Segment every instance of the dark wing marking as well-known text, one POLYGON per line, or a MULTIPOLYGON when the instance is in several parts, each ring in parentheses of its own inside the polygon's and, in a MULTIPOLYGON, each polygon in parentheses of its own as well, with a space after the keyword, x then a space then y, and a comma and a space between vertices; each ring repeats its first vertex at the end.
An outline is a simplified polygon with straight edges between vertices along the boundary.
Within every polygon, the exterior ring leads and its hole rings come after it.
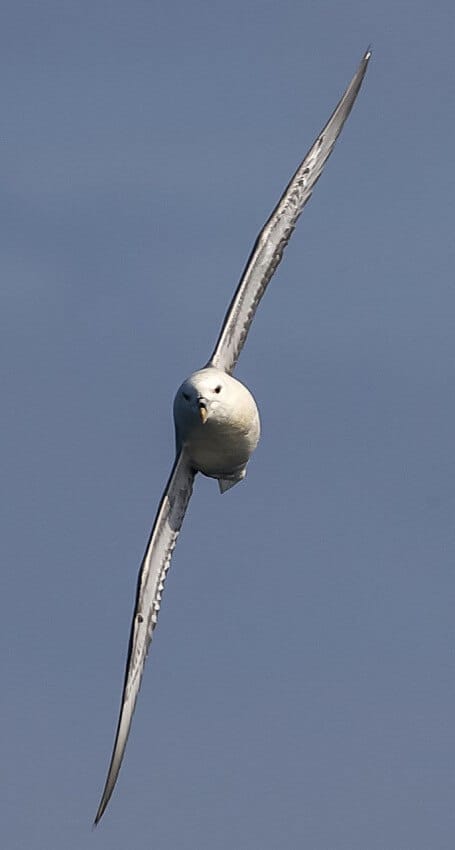
POLYGON ((172 472, 162 498, 139 572, 135 608, 131 630, 121 707, 114 747, 104 790, 95 820, 95 825, 99 822, 109 801, 117 779, 127 741, 148 650, 156 624, 166 575, 191 494, 195 472, 190 466, 183 450, 176 458, 172 472))
POLYGON ((352 108, 365 75, 371 54, 369 49, 362 59, 357 71, 326 125, 296 171, 275 209, 257 238, 236 291, 229 307, 215 348, 208 365, 221 369, 231 374, 234 369, 259 303, 271 278, 281 260, 283 252, 292 234, 299 216, 308 200, 352 108))

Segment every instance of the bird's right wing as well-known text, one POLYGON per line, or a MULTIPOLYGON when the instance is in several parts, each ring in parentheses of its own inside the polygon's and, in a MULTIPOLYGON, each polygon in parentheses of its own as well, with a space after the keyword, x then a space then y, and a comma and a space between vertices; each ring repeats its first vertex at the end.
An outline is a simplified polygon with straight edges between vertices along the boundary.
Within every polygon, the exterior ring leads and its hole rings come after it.
POLYGON ((353 106, 365 75, 371 54, 369 49, 363 57, 355 74, 328 122, 301 163, 284 192, 278 204, 258 236, 236 291, 228 309, 216 346, 208 364, 232 374, 243 346, 260 300, 280 261, 300 215, 312 192, 335 145, 336 141, 353 106))
POLYGON ((118 776, 130 728, 132 718, 140 686, 148 649, 157 620, 165 578, 192 491, 195 473, 188 461, 183 448, 176 458, 173 469, 161 501, 139 573, 135 607, 131 630, 121 707, 115 742, 108 773, 102 797, 95 819, 95 825, 99 822, 109 801, 118 776))

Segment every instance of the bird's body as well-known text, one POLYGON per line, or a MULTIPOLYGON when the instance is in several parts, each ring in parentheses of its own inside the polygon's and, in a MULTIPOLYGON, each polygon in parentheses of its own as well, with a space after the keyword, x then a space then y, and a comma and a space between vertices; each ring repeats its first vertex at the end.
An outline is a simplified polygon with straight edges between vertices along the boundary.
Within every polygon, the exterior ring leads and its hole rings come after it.
POLYGON ((174 402, 174 416, 177 452, 185 448, 189 461, 196 470, 209 477, 218 479, 221 492, 225 491, 245 477, 248 460, 256 447, 260 436, 260 423, 257 405, 250 391, 238 380, 216 368, 210 367, 195 372, 185 380, 177 392, 174 402))
POLYGON ((199 472, 217 480, 222 493, 244 478, 247 464, 257 444, 260 433, 259 415, 255 401, 249 390, 232 375, 259 303, 280 261, 300 215, 310 197, 355 101, 366 72, 371 53, 367 51, 350 83, 329 120, 299 166, 257 239, 229 307, 214 350, 206 367, 190 375, 177 391, 174 403, 174 415, 176 434, 176 458, 155 519, 139 573, 119 720, 108 774, 95 822, 100 820, 112 794, 120 768, 132 720, 148 650, 157 621, 166 575, 191 495, 195 475, 199 472))

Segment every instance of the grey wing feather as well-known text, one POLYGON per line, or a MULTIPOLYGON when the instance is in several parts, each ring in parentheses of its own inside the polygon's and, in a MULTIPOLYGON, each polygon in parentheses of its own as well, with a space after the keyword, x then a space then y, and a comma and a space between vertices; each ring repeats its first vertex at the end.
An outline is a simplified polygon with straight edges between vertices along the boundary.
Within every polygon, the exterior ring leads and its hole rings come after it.
POLYGON ((99 822, 109 801, 117 779, 129 733, 132 718, 140 686, 147 654, 157 620, 165 578, 192 491, 195 473, 189 464, 184 451, 178 454, 166 488, 161 501, 139 573, 135 607, 131 631, 120 714, 114 746, 108 773, 101 801, 95 819, 95 825, 99 822))
POLYGON ((281 260, 283 252, 292 234, 299 216, 308 200, 352 108, 365 75, 371 54, 369 49, 363 57, 357 71, 329 120, 293 176, 272 214, 259 234, 227 313, 215 348, 208 365, 221 369, 230 374, 234 369, 259 303, 269 282, 281 260))

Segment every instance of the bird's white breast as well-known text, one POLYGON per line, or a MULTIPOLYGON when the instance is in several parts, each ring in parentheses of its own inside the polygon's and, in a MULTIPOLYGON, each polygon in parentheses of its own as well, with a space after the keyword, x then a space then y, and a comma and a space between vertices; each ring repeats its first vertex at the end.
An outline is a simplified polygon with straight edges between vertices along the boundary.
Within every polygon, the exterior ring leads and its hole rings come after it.
POLYGON ((260 432, 260 421, 256 403, 251 393, 242 383, 225 373, 213 368, 207 368, 192 374, 182 385, 177 393, 174 404, 174 416, 178 446, 185 445, 191 461, 197 470, 211 477, 219 478, 235 476, 244 469, 259 440, 260 432), (203 423, 199 415, 196 400, 203 397, 207 402, 207 420, 203 423), (221 386, 222 390, 216 395, 215 388, 221 386), (190 402, 185 398, 185 394, 190 396, 190 402))

